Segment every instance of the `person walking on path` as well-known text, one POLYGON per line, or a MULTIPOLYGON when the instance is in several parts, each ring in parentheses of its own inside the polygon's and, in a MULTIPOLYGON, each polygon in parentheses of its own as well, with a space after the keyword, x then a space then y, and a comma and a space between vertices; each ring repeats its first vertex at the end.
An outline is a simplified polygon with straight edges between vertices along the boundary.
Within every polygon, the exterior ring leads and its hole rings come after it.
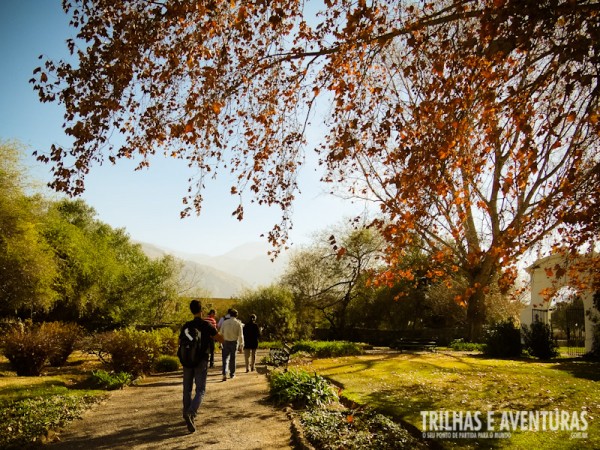
POLYGON ((218 322, 217 326, 217 330, 219 330, 220 331, 224 321, 228 320, 231 316, 230 315, 231 309, 228 309, 228 311, 225 316, 221 317, 218 322))
POLYGON ((260 330, 256 322, 256 315, 252 314, 243 328, 244 346, 244 351, 246 372, 253 371, 255 370, 255 366, 256 352, 260 335, 260 330))
POLYGON ((208 348, 212 339, 223 342, 223 336, 217 332, 216 328, 211 325, 206 321, 202 319, 202 312, 201 303, 197 300, 190 301, 190 310, 194 317, 192 321, 186 322, 182 328, 179 338, 180 343, 184 340, 189 339, 194 329, 200 333, 199 362, 192 366, 183 366, 183 417, 186 423, 188 430, 192 433, 196 431, 195 418, 204 398, 208 371, 208 348), (195 383, 195 394, 192 398, 192 392, 195 383))
POLYGON ((229 372, 231 378, 235 378, 236 362, 236 352, 244 347, 243 324, 237 319, 238 311, 232 308, 229 312, 231 317, 223 322, 221 329, 221 334, 223 335, 224 341, 222 345, 222 367, 223 381, 227 381, 227 373, 229 372))
MULTIPOLYGON (((215 341, 211 339, 209 343, 209 368, 213 368, 214 366, 215 341)), ((205 319, 208 322, 216 329, 218 329, 217 327, 217 323, 215 318, 216 312, 214 309, 211 309, 205 319)))

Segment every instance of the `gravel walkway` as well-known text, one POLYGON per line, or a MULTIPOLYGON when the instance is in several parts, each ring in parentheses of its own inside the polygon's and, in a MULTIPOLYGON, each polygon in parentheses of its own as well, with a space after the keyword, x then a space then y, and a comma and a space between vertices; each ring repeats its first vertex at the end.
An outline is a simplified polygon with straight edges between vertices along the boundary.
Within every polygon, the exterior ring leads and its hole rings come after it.
MULTIPOLYGON (((285 411, 267 402, 268 386, 264 366, 259 366, 258 372, 245 373, 243 366, 243 355, 238 355, 238 360, 236 377, 223 383, 219 361, 215 368, 209 370, 206 395, 196 420, 197 432, 189 434, 181 415, 182 376, 180 372, 146 377, 139 385, 112 392, 108 399, 85 413, 82 419, 73 422, 58 434, 59 441, 43 446, 49 450, 100 449, 210 449, 218 450, 239 449, 249 450, 282 449, 294 449, 291 422, 285 411)), ((263 356, 257 354, 257 361, 263 356)))

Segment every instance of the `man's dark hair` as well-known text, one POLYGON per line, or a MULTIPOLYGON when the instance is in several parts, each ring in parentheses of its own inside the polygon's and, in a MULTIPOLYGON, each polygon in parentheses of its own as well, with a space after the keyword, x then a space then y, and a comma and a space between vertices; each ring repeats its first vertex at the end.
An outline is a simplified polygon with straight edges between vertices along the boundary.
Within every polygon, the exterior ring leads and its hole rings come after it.
POLYGON ((238 313, 239 312, 235 309, 230 309, 230 316, 233 317, 237 317, 238 313))
POLYGON ((200 313, 201 311, 201 304, 199 300, 198 300, 195 299, 190 302, 190 310, 194 315, 200 313))

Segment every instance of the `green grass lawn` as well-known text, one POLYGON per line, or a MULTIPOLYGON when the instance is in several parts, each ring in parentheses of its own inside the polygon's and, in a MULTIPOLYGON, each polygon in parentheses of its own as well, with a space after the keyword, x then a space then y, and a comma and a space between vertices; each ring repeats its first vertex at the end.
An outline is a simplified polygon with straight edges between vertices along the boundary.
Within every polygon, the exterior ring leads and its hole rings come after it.
POLYGON ((460 411, 473 413, 480 411, 482 415, 492 411, 499 427, 502 412, 526 411, 530 412, 559 410, 580 413, 585 410, 588 424, 587 439, 574 438, 569 431, 512 431, 509 439, 436 439, 443 448, 571 449, 576 448, 600 448, 600 364, 579 359, 559 359, 547 362, 529 359, 509 360, 490 359, 476 354, 449 351, 434 353, 383 353, 360 356, 320 359, 302 363, 304 369, 315 371, 343 387, 342 396, 359 405, 367 405, 411 424, 422 431, 423 427, 421 411, 460 411))

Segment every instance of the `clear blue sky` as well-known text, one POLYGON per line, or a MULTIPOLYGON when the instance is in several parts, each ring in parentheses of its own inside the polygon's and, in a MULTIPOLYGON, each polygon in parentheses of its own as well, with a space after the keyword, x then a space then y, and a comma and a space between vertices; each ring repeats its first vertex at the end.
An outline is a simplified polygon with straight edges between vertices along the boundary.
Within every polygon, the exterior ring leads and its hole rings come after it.
MULTIPOLYGON (((237 205, 237 199, 229 194, 230 183, 224 178, 206 185, 204 209, 201 216, 181 219, 179 213, 183 206, 181 200, 186 193, 188 174, 185 163, 158 157, 149 170, 134 172, 133 165, 121 161, 115 166, 94 167, 86 179, 86 191, 82 198, 98 212, 98 218, 114 227, 124 227, 133 239, 185 252, 219 255, 247 242, 267 241, 259 236, 268 232, 278 219, 278 210, 249 205, 250 196, 244 199, 246 210, 244 221, 239 222, 230 215, 237 205)), ((41 104, 28 81, 34 68, 40 65, 39 55, 43 54, 54 59, 66 58, 68 54, 65 41, 74 31, 68 27, 68 17, 62 12, 60 0, 0 0, 0 56, 2 63, 0 74, 0 140, 19 140, 28 147, 30 152, 36 149, 47 151, 52 143, 67 145, 68 141, 62 130, 63 110, 56 104, 41 104)), ((294 228, 290 239, 296 245, 306 243, 314 232, 324 229, 362 210, 363 206, 350 203, 325 194, 315 169, 307 167, 301 177, 300 186, 303 193, 294 206, 294 228)), ((32 176, 46 183, 50 178, 49 168, 29 157, 32 176)))

